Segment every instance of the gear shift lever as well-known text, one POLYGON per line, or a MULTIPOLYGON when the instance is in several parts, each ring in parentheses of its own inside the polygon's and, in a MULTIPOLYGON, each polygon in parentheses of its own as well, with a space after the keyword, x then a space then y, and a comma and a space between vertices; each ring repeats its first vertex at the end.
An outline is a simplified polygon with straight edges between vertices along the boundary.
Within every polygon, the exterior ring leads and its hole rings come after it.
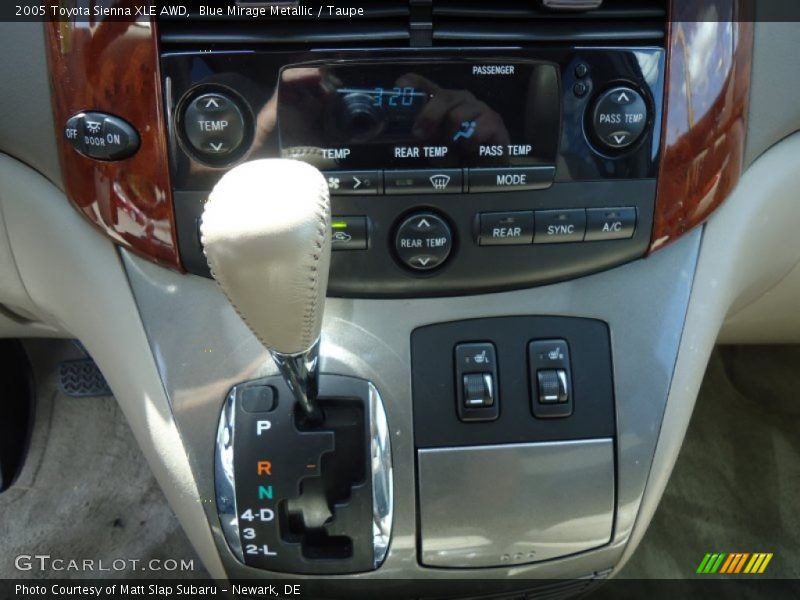
POLYGON ((201 230, 202 241, 211 272, 241 317, 271 354, 293 394, 305 413, 306 421, 318 423, 323 418, 317 404, 319 343, 331 253, 330 208, 328 186, 322 174, 313 166, 294 160, 268 159, 244 163, 225 174, 212 191, 202 217, 201 230))

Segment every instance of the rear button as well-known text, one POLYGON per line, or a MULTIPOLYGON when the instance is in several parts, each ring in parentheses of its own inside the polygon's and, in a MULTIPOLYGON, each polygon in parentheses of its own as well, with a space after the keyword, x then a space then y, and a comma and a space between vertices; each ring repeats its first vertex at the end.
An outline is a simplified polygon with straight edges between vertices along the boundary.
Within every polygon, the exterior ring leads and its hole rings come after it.
POLYGON ((479 237, 478 242, 480 246, 503 245, 520 245, 531 244, 533 240, 534 218, 532 211, 515 211, 513 212, 503 212, 483 213, 479 214, 479 237))

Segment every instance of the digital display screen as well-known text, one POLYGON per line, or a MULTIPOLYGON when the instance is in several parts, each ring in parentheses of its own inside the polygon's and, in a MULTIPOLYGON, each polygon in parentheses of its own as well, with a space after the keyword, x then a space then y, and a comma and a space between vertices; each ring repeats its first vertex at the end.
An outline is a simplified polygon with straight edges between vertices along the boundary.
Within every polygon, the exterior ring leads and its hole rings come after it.
POLYGON ((282 157, 312 158, 321 167, 349 169, 488 166, 555 164, 560 124, 560 90, 557 69, 552 64, 533 62, 465 62, 375 63, 288 67, 281 71, 278 98, 278 122, 282 157))

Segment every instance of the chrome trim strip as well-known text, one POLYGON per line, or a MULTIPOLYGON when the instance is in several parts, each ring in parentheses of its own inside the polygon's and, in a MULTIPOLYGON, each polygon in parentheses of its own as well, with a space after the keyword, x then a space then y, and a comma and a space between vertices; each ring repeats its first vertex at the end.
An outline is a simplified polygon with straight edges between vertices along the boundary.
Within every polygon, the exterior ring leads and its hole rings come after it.
POLYGON ((227 396, 218 427, 215 455, 215 482, 217 510, 222 530, 229 547, 232 552, 240 562, 244 562, 239 529, 233 460, 234 450, 235 422, 235 408, 236 388, 234 387, 227 396))
POLYGON ((285 354, 274 350, 270 350, 271 355, 295 399, 302 408, 308 421, 312 423, 321 423, 322 415, 318 405, 319 373, 319 358, 320 338, 318 337, 311 347, 303 352, 292 354, 285 354))
POLYGON ((382 400, 378 391, 372 383, 368 381, 369 396, 371 455, 371 463, 373 506, 373 535, 374 565, 376 569, 383 563, 388 552, 391 535, 393 511, 393 476, 391 446, 387 420, 382 400))

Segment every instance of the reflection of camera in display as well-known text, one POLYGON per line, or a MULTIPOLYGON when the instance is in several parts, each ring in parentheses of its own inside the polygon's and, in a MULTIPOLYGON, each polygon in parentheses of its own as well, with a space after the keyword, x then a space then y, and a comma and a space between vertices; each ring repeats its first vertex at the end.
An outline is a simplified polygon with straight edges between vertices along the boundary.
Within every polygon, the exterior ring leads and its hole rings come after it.
POLYGON ((341 88, 336 91, 336 99, 328 105, 325 118, 325 128, 328 139, 340 143, 365 143, 376 140, 382 143, 407 141, 413 138, 412 130, 416 117, 427 101, 426 94, 411 87, 387 89, 380 87, 362 89, 350 88, 341 88))

